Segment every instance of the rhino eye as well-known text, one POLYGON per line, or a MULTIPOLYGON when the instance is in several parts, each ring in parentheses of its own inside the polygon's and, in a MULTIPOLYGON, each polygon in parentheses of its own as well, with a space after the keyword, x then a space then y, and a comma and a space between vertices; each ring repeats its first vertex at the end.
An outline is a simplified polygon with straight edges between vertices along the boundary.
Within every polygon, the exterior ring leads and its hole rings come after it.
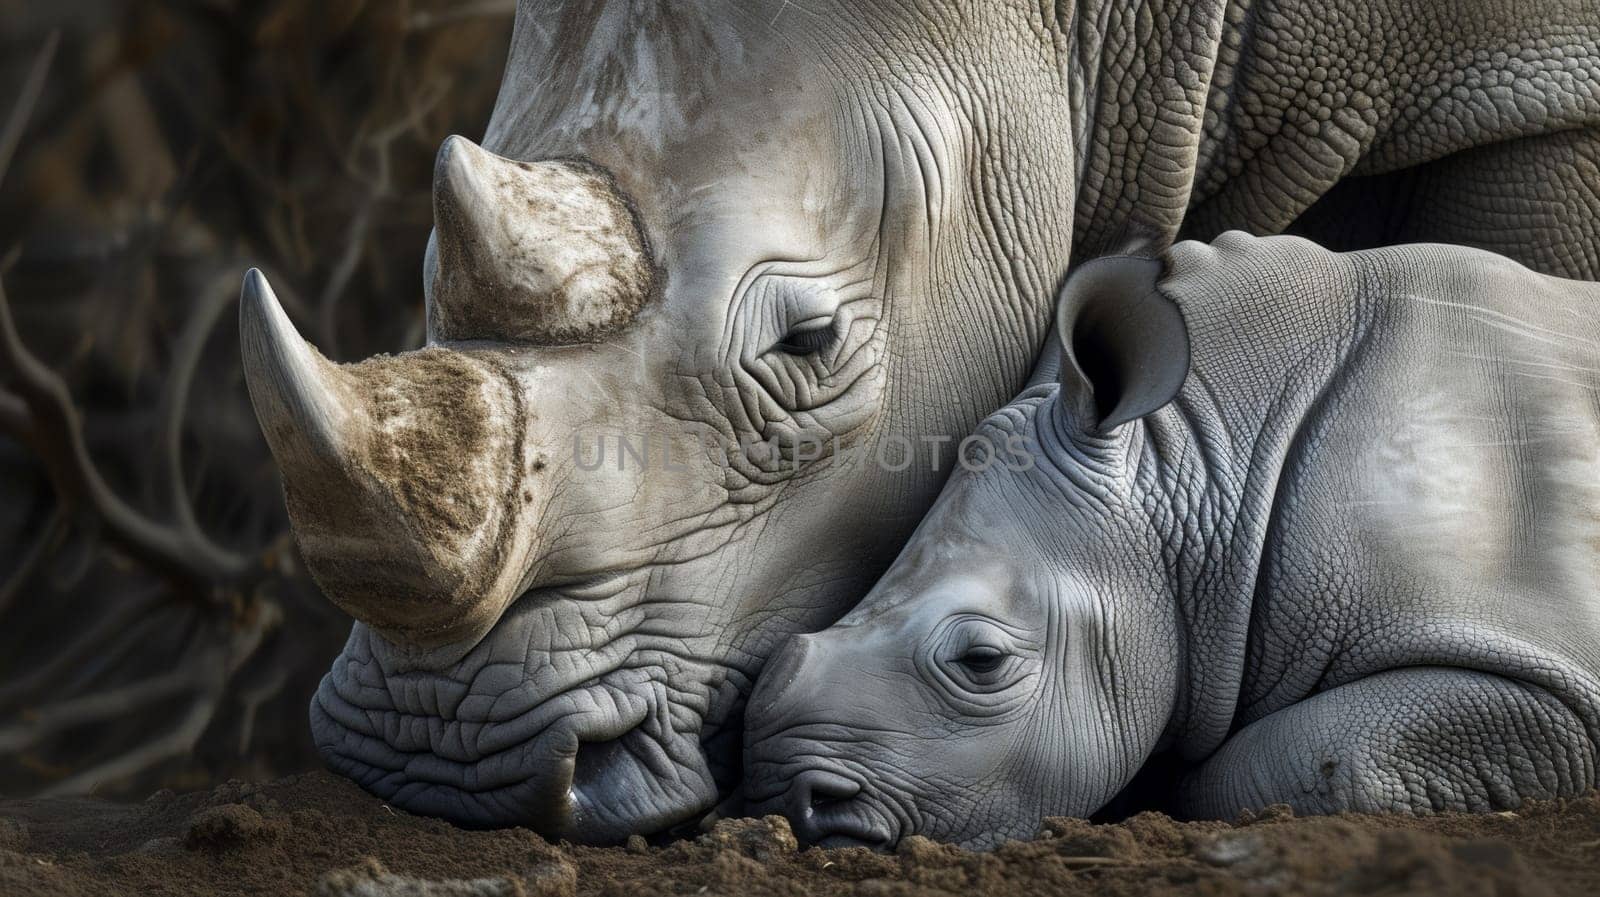
POLYGON ((954 711, 965 718, 992 717, 1019 705, 1030 693, 1029 683, 1035 680, 1041 668, 1037 636, 1043 633, 970 612, 959 612, 941 621, 928 636, 916 653, 918 669, 929 685, 954 711))
POLYGON ((998 670, 1004 661, 1006 656, 1000 649, 989 646, 979 645, 968 648, 956 661, 961 665, 968 673, 981 676, 991 674, 998 670))
POLYGON ((818 321, 806 321, 792 328, 784 335, 775 348, 787 354, 798 356, 806 356, 815 354, 829 347, 835 338, 832 319, 825 319, 818 321))

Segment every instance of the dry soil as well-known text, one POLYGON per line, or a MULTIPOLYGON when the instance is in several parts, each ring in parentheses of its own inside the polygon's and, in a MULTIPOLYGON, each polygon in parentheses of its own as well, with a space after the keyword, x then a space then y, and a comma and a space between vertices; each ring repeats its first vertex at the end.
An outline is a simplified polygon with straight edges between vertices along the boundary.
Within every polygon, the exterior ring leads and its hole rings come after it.
POLYGON ((1278 808, 1230 823, 1179 823, 1159 814, 1143 814, 1111 826, 1066 819, 1046 820, 1037 840, 1010 843, 991 853, 970 853, 912 837, 892 856, 860 850, 798 850, 787 825, 779 818, 722 821, 697 838, 655 848, 636 838, 625 847, 594 848, 548 843, 527 830, 469 831, 393 809, 333 775, 317 773, 261 784, 231 783, 207 792, 179 795, 166 791, 131 806, 92 799, 0 800, 0 895, 296 894, 428 897, 467 895, 603 895, 996 894, 1412 894, 1487 895, 1600 894, 1600 793, 1573 800, 1529 804, 1516 812, 1477 816, 1297 818, 1278 808))

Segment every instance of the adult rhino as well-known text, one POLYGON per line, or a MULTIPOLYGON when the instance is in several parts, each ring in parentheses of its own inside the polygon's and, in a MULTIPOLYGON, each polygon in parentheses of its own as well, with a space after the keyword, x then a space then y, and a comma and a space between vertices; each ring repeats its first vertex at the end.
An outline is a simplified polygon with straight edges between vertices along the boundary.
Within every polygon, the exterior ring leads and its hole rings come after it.
POLYGON ((1141 786, 1184 816, 1217 819, 1283 802, 1302 813, 1514 810, 1526 799, 1574 796, 1600 785, 1600 365, 1600 284, 1551 278, 1484 251, 1433 244, 1334 254, 1298 238, 1227 234, 1210 244, 1180 242, 1162 258, 1103 258, 1078 267, 1063 289, 1058 326, 1067 357, 1059 384, 1033 386, 982 424, 963 463, 892 568, 862 602, 829 630, 795 638, 768 665, 750 702, 750 798, 790 815, 805 840, 883 847, 913 833, 983 847, 1034 834, 1043 816, 1094 814, 1155 757, 1141 786))
MULTIPOLYGON (((247 281, 242 314, 245 364, 261 424, 284 473, 291 520, 308 568, 330 597, 360 621, 310 708, 314 735, 329 764, 400 807, 472 824, 526 824, 552 835, 597 842, 666 828, 708 810, 738 784, 742 703, 767 656, 786 635, 823 626, 847 608, 890 561, 941 485, 957 440, 1022 386, 1046 337, 1055 291, 1072 258, 1139 240, 1170 242, 1189 209, 1197 228, 1283 229, 1349 172, 1415 171, 1420 185, 1450 154, 1480 146, 1500 166, 1549 158, 1543 144, 1600 120, 1593 35, 1581 11, 1553 5, 1437 17, 1404 4, 1387 13, 1192 3, 1121 3, 592 0, 566 3, 522 2, 502 91, 482 148, 453 137, 439 154, 435 240, 424 265, 429 349, 350 367, 333 366, 300 341, 260 276, 247 281), (922 451, 914 463, 843 463, 841 454, 908 444, 922 451), (616 436, 656 460, 618 470, 616 436), (754 439, 786 447, 770 454, 725 450, 754 439), (594 465, 602 436, 612 454, 594 465)), ((1517 207, 1515 230, 1474 235, 1510 252, 1579 221, 1581 236, 1558 245, 1594 246, 1593 217, 1571 202, 1542 216, 1517 207)), ((1595 252, 1558 254, 1547 267, 1592 265, 1595 252)), ((1557 190, 1559 172, 1528 187, 1557 190)))

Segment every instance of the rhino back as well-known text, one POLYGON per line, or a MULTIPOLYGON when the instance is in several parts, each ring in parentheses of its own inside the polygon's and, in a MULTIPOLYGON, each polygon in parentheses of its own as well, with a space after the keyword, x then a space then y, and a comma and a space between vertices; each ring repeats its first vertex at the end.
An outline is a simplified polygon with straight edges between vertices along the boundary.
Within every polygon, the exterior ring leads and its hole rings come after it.
MULTIPOLYGON (((1186 234, 1203 240, 1234 226, 1270 233, 1284 230, 1318 198, 1348 176, 1381 174, 1428 163, 1474 148, 1572 130, 1600 128, 1600 28, 1592 4, 1570 0, 1504 0, 1463 4, 1416 0, 1229 0, 1210 82, 1186 234)), ((1498 226, 1514 231, 1529 224, 1505 214, 1498 226)))
POLYGON ((1487 253, 1447 246, 1409 246, 1341 256, 1355 292, 1332 291, 1320 300, 1345 315, 1350 326, 1344 354, 1299 421, 1276 480, 1258 578, 1250 596, 1247 654, 1235 725, 1242 725, 1305 697, 1388 669, 1441 665, 1494 673, 1544 688, 1578 710, 1594 735, 1600 714, 1600 392, 1600 285, 1548 278, 1487 253))
POLYGON ((1600 599, 1600 289, 1600 285, 1548 278, 1495 255, 1459 247, 1417 245, 1338 255, 1293 237, 1255 238, 1232 232, 1209 244, 1181 243, 1171 251, 1162 289, 1180 305, 1192 336, 1192 371, 1177 401, 1148 420, 1154 453, 1174 475, 1173 517, 1186 545, 1177 555, 1190 635, 1189 684, 1180 749, 1201 757, 1237 728, 1317 692, 1395 667, 1437 665, 1482 670, 1534 683, 1582 710, 1592 733, 1600 736, 1600 599))

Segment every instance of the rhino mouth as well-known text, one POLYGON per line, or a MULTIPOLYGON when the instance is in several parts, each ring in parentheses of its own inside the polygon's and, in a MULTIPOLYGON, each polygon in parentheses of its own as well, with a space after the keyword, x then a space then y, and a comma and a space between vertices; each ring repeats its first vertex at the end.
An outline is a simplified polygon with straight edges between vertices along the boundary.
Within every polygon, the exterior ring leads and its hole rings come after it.
POLYGON ((807 843, 826 848, 843 847, 863 847, 880 852, 891 851, 899 839, 892 825, 882 816, 874 812, 861 801, 852 801, 845 804, 813 808, 802 839, 807 843))
POLYGON ((860 767, 853 763, 829 762, 813 753, 816 746, 777 738, 759 744, 759 755, 750 765, 747 808, 751 815, 774 813, 788 816, 798 840, 804 844, 825 847, 863 847, 880 852, 892 850, 899 841, 905 826, 860 767))
POLYGON ((599 844, 618 842, 630 834, 656 832, 699 818, 736 786, 740 769, 739 738, 727 736, 745 691, 728 671, 680 655, 633 648, 601 671, 583 669, 606 651, 549 651, 548 602, 521 599, 485 638, 448 666, 423 662, 359 622, 310 704, 312 733, 327 765, 398 808, 475 828, 527 826, 549 837, 599 844))

